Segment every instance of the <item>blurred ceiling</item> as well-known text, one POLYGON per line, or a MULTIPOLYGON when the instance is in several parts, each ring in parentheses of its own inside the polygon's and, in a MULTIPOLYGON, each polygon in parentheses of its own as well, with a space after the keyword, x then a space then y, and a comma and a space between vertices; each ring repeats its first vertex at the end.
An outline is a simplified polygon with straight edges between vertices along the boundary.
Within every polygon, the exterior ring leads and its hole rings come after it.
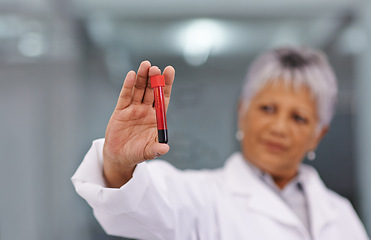
POLYGON ((183 56, 184 60, 191 65, 202 65, 209 57, 252 56, 264 49, 282 45, 304 45, 323 48, 329 44, 349 22, 349 17, 367 2, 363 0, 307 0, 303 1, 283 0, 279 1, 265 0, 255 0, 245 1, 241 0, 219 1, 204 0, 174 1, 165 0, 153 1, 140 0, 134 1, 122 1, 110 0, 106 1, 90 0, 73 0, 75 15, 82 19, 86 23, 88 34, 96 45, 104 49, 111 64, 124 64, 134 56, 139 59, 158 57, 170 57, 183 56))
POLYGON ((298 1, 290 0, 230 0, 226 1, 204 0, 189 0, 185 1, 169 0, 159 0, 155 1, 143 0, 130 1, 108 0, 103 1, 101 0, 0 0, 1 12, 5 12, 11 10, 22 10, 47 14, 47 15, 53 12, 57 6, 67 5, 72 7, 74 12, 80 16, 92 14, 92 12, 105 12, 111 14, 133 18, 139 18, 154 17, 158 18, 169 17, 198 17, 202 16, 235 17, 244 17, 248 16, 265 17, 279 16, 283 17, 292 16, 314 16, 320 14, 332 13, 352 9, 356 9, 369 1, 365 0, 302 0, 298 1))
POLYGON ((208 0, 189 0, 185 1, 165 0, 150 1, 146 0, 127 1, 109 0, 102 1, 100 0, 73 0, 74 5, 80 14, 84 15, 88 15, 92 12, 99 11, 105 11, 115 15, 133 18, 143 18, 186 17, 198 17, 202 16, 227 17, 247 17, 245 16, 265 17, 280 16, 278 17, 297 16, 315 16, 319 14, 333 13, 358 7, 366 1, 362 0, 302 0, 298 1, 290 0, 235 0, 222 1, 208 0))
MULTIPOLYGON (((138 59, 161 57, 181 57, 191 65, 199 66, 206 62, 210 57, 241 57, 252 56, 266 48, 283 45, 306 45, 315 47, 324 48, 340 36, 342 31, 351 25, 352 16, 368 2, 367 0, 303 0, 299 1, 289 0, 231 0, 227 1, 197 0, 180 1, 170 0, 161 0, 155 1, 143 0, 129 1, 107 0, 0 0, 0 41, 7 41, 7 45, 12 45, 27 57, 37 57, 52 51, 63 55, 72 43, 66 43, 70 33, 60 22, 60 18, 78 20, 86 29, 87 37, 101 50, 110 69, 115 69, 115 65, 120 66, 122 73, 122 65, 129 65, 134 57, 138 59), (55 25, 66 34, 58 34, 55 25), (27 34, 26 42, 20 42, 27 34), (33 51, 38 47, 40 51, 33 51), (18 33, 13 33, 16 28, 18 33)), ((7 47, 0 47, 0 52, 9 51, 7 47)))

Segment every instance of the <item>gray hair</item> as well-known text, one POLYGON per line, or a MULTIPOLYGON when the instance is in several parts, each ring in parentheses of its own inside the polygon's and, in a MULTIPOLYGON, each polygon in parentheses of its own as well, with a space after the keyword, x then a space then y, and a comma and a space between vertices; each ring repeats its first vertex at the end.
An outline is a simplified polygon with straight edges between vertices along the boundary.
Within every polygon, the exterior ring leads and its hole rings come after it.
POLYGON ((306 48, 297 48, 287 47, 272 50, 264 53, 257 58, 252 64, 246 76, 241 95, 243 109, 247 110, 250 100, 269 82, 283 81, 288 85, 292 85, 296 89, 301 86, 307 86, 314 97, 316 101, 319 120, 318 130, 323 127, 330 124, 332 118, 335 111, 335 107, 337 92, 337 81, 334 73, 324 53, 317 50, 306 48))

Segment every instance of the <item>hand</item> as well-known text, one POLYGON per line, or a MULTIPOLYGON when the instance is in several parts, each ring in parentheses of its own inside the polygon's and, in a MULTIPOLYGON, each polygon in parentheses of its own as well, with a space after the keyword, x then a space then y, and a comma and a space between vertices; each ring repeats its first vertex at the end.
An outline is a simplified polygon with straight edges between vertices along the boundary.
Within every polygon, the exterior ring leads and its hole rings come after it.
MULTIPOLYGON (((120 187, 130 179, 136 165, 146 160, 152 159, 162 155, 169 151, 169 146, 166 144, 158 143, 157 138, 157 127, 155 110, 153 106, 154 100, 154 96, 153 89, 149 88, 148 80, 150 76, 158 75, 162 73, 159 68, 151 65, 150 61, 143 61, 140 65, 137 74, 133 71, 128 72, 126 77, 115 109, 107 126, 105 137, 105 143, 103 148, 104 170, 104 174, 108 187, 120 187)), ((165 77, 165 85, 164 90, 165 106, 166 110, 168 107, 175 71, 173 67, 167 66, 163 73, 165 77)))

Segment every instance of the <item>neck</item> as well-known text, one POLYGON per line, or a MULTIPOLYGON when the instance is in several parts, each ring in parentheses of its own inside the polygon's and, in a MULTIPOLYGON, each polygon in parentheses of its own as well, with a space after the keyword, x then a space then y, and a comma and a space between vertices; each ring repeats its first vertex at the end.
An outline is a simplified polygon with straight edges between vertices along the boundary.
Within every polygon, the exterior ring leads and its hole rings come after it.
MULTIPOLYGON (((275 183, 279 189, 283 189, 289 182, 297 176, 298 172, 298 165, 296 168, 292 168, 284 170, 276 171, 272 171, 272 169, 267 169, 263 167, 265 166, 258 166, 260 165, 256 163, 258 162, 251 162, 253 161, 246 160, 246 161, 252 168, 262 172, 270 175, 275 183)), ((247 156, 245 159, 249 159, 247 156)))
POLYGON ((272 177, 276 185, 281 189, 282 189, 293 179, 294 179, 297 174, 296 172, 295 174, 294 174, 287 176, 276 176, 272 175, 272 177))

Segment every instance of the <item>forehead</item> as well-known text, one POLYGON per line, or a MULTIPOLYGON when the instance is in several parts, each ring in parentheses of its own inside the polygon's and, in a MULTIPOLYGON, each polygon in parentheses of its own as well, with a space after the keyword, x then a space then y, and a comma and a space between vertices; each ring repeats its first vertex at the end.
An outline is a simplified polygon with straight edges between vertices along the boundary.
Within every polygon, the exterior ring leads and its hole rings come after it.
POLYGON ((302 109, 303 108, 307 110, 316 111, 316 103, 314 98, 310 90, 307 86, 295 86, 292 84, 282 81, 277 81, 273 81, 268 83, 253 97, 252 102, 271 101, 277 104, 285 104, 294 107, 302 109))

